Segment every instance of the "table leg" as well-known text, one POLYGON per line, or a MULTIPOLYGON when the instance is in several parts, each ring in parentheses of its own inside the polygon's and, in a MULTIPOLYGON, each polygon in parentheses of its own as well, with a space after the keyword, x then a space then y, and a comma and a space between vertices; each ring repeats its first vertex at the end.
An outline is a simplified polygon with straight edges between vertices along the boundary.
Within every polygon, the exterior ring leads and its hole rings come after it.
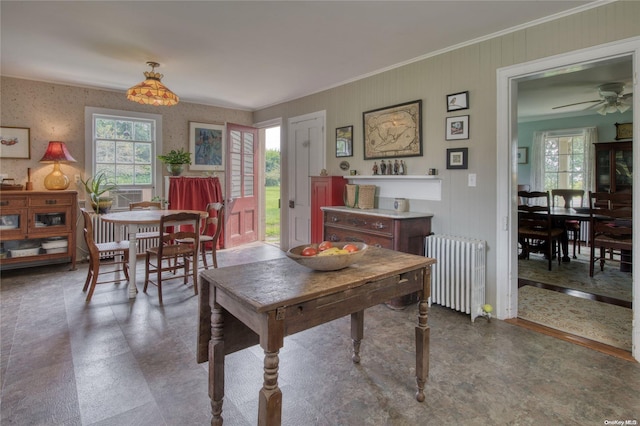
MULTIPOLYGON (((224 319, 222 309, 219 304, 212 302, 211 329, 211 339, 209 343, 209 394, 211 401, 211 409, 212 415, 211 426, 220 426, 223 424, 222 409, 224 394, 224 359, 225 355, 224 348, 224 338, 223 333, 224 319)), ((215 298, 215 288, 211 292, 213 298, 215 298)))
POLYGON ((281 425, 282 395, 277 383, 279 362, 278 350, 271 352, 265 349, 264 370, 264 383, 259 395, 258 426, 277 426, 281 425))
POLYGON ((131 299, 136 297, 137 291, 136 281, 137 275, 137 244, 136 235, 138 231, 138 225, 132 224, 134 225, 130 225, 129 240, 129 298, 131 299))
POLYGON ((360 311, 351 314, 351 335, 353 346, 352 360, 355 364, 360 362, 360 345, 363 338, 364 312, 364 309, 360 311))
POLYGON ((416 373, 417 387, 416 400, 422 403, 425 399, 424 387, 428 376, 429 368, 429 350, 430 330, 428 324, 428 299, 430 292, 430 268, 426 268, 424 277, 423 291, 418 306, 418 323, 415 329, 416 349, 416 373))

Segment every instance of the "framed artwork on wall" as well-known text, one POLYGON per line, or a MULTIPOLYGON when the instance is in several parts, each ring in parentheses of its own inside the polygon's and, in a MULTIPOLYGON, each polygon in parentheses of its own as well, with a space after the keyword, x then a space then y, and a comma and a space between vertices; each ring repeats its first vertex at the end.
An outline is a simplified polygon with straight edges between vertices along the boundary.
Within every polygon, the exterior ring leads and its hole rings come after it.
POLYGON ((615 140, 628 139, 632 139, 633 127, 633 123, 615 123, 616 131, 616 135, 615 140))
POLYGON ((30 128, 10 127, 4 127, 0 127, 0 158, 30 159, 30 128))
POLYGON ((192 170, 219 171, 224 170, 225 147, 225 126, 220 124, 212 124, 193 122, 189 122, 189 150, 193 156, 193 162, 188 169, 192 170))
POLYGON ((517 153, 518 160, 518 164, 527 164, 528 162, 528 148, 526 147, 519 147, 517 153))
POLYGON ((456 148, 454 149, 447 149, 447 157, 446 159, 447 169, 468 169, 468 148, 456 148))
POLYGON ((336 157, 348 157, 353 156, 353 126, 346 126, 342 127, 336 128, 336 157))
POLYGON ((469 139, 469 115, 463 115, 465 116, 446 117, 446 140, 460 140, 469 139))
POLYGON ((469 109, 469 91, 462 92, 448 95, 446 98, 447 102, 447 112, 461 110, 469 109))
POLYGON ((380 159, 418 156, 422 156, 422 124, 421 99, 405 103, 364 112, 363 117, 364 159, 380 159))

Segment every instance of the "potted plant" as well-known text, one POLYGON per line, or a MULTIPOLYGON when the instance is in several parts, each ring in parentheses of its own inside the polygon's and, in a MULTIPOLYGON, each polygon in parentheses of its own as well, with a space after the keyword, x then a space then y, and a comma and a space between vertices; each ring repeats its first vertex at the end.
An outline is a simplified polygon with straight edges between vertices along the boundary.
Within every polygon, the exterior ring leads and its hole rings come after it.
POLYGON ((172 150, 168 153, 163 155, 158 155, 157 158, 165 164, 167 165, 167 170, 174 176, 178 176, 182 173, 185 164, 192 164, 191 157, 191 153, 185 152, 183 148, 179 150, 172 150))
POLYGON ((103 195, 106 193, 117 188, 116 184, 110 181, 107 175, 103 170, 95 175, 84 180, 82 182, 90 200, 91 205, 96 213, 100 214, 107 213, 110 209, 113 202, 113 198, 103 195))

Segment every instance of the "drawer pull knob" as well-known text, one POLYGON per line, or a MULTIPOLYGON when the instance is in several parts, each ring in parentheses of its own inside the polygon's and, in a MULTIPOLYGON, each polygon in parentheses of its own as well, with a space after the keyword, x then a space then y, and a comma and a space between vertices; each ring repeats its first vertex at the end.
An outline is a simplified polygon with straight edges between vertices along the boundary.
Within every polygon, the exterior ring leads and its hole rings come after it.
POLYGON ((378 229, 382 229, 386 227, 383 222, 376 222, 372 224, 372 227, 378 229))
POLYGON ((331 222, 336 223, 340 221, 338 217, 336 216, 332 216, 331 218, 331 222))

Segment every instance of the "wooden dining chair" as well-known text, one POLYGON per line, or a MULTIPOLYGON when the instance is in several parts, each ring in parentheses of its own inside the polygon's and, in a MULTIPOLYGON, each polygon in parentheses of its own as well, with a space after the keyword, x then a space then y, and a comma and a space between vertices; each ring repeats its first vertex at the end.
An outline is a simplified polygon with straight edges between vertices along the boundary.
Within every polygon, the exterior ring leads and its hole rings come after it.
MULTIPOLYGON (((145 201, 140 202, 135 202, 129 203, 129 210, 161 210, 162 206, 161 202, 145 201)), ((136 240, 150 240, 159 239, 159 230, 155 230, 153 231, 148 231, 140 232, 136 233, 136 240)))
POLYGON ((186 286, 189 276, 193 280, 194 293, 198 295, 197 280, 197 271, 198 253, 200 245, 199 240, 200 213, 179 212, 162 216, 159 227, 159 244, 146 250, 145 265, 145 281, 143 290, 146 294, 149 283, 156 285, 158 289, 158 301, 162 305, 162 289, 163 273, 168 272, 174 273, 164 279, 182 278, 186 286), (180 244, 176 240, 191 238, 194 244, 180 244), (182 274, 177 274, 177 270, 182 270, 182 274), (151 277, 155 273, 155 280, 151 277))
MULTIPOLYGON (((205 209, 208 213, 207 217, 202 220, 202 225, 200 231, 200 253, 201 253, 203 269, 208 269, 207 257, 207 253, 211 252, 212 263, 214 268, 218 268, 217 257, 217 247, 219 238, 224 225, 223 203, 218 202, 207 204, 205 209), (209 246, 212 249, 209 251, 209 246)), ((194 244, 193 240, 189 238, 177 240, 181 244, 194 244)))
POLYGON ((519 242, 522 246, 522 257, 528 259, 530 253, 535 252, 543 253, 548 260, 548 269, 552 271, 552 262, 553 256, 557 254, 558 264, 561 264, 561 240, 565 231, 561 228, 555 227, 550 215, 550 198, 548 192, 535 192, 519 191, 518 196, 526 202, 518 206, 518 238, 519 242))
POLYGON ((83 288, 83 292, 89 291, 86 298, 86 302, 90 302, 97 284, 115 283, 129 280, 128 260, 129 258, 129 241, 96 243, 93 234, 93 229, 92 214, 82 207, 81 211, 84 221, 84 226, 83 230, 85 242, 89 252, 89 266, 86 280, 83 288), (125 278, 115 278, 111 280, 98 280, 99 276, 109 273, 115 274, 123 271, 125 278), (100 268, 104 266, 114 266, 117 268, 106 271, 100 268))
POLYGON ((631 265, 632 237, 632 193, 617 193, 595 192, 589 191, 590 217, 590 265, 589 276, 593 277, 596 262, 600 261, 600 268, 603 272, 607 258, 606 253, 610 253, 609 260, 613 260, 614 255, 620 256, 618 261, 622 265, 631 265), (597 252, 598 247, 600 251, 598 256, 597 252))
MULTIPOLYGON (((570 208, 576 206, 573 201, 580 200, 576 203, 578 207, 582 207, 584 199, 584 191, 577 189, 554 189, 551 191, 552 201, 552 206, 556 207, 556 198, 561 198, 563 202, 557 204, 558 206, 562 206, 565 208, 570 208)), ((579 254, 580 252, 580 246, 579 242, 580 236, 580 221, 576 220, 565 220, 564 223, 565 228, 568 234, 571 233, 573 242, 573 258, 576 259, 576 246, 579 254)))

